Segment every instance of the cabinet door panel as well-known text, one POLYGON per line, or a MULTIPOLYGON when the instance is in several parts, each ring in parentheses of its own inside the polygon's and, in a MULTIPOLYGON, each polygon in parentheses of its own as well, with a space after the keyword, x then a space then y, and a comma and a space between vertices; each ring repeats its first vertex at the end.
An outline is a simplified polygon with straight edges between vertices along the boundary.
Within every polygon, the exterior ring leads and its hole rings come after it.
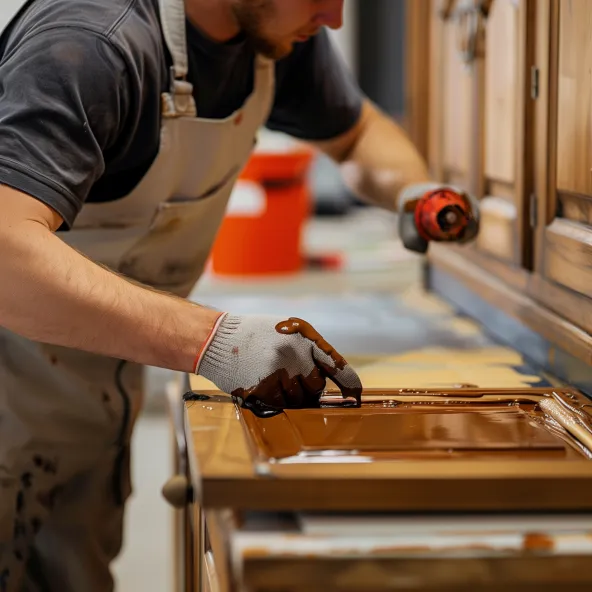
POLYGON ((551 18, 551 31, 555 26, 557 33, 556 54, 550 57, 556 64, 556 75, 550 78, 551 94, 555 93, 556 99, 554 122, 549 141, 556 144, 555 174, 550 176, 551 186, 547 195, 548 211, 555 214, 551 224, 544 228, 543 243, 542 271, 547 278, 592 299, 592 77, 592 3, 587 0, 562 0, 552 3, 551 18))
POLYGON ((485 55, 486 59, 485 92, 485 174, 488 180, 505 183, 513 187, 516 179, 516 140, 518 101, 518 69, 517 58, 519 54, 518 21, 520 7, 510 0, 495 0, 492 4, 486 27, 486 40, 485 55))
POLYGON ((592 227, 587 227, 571 221, 558 218, 545 231, 546 244, 545 273, 548 278, 588 297, 592 299, 592 227))
POLYGON ((495 196, 486 196, 481 202, 481 228, 476 243, 479 249, 504 261, 514 261, 517 257, 516 231, 517 215, 516 206, 510 200, 495 196))
POLYGON ((524 83, 526 64, 527 0, 461 0, 453 3, 449 18, 443 19, 439 13, 442 3, 434 0, 433 7, 431 62, 431 148, 430 153, 432 169, 440 180, 459 185, 475 194, 482 202, 481 232, 470 249, 476 249, 512 265, 523 265, 524 241, 528 240, 523 231, 524 173, 523 165, 526 153, 524 83), (481 17, 484 6, 487 17, 481 17), (473 47, 474 51, 464 51, 467 47, 473 47))
POLYGON ((457 36, 454 26, 446 23, 443 33, 443 70, 444 74, 442 122, 443 130, 443 163, 447 182, 457 182, 466 186, 469 170, 471 145, 470 122, 467 116, 471 109, 472 92, 470 73, 463 64, 457 46, 457 36))
POLYGON ((559 5, 558 107, 557 146, 557 187, 558 191, 592 196, 592 78, 590 74, 592 66, 592 7, 589 0, 562 0, 559 5))
POLYGON ((523 209, 524 195, 521 181, 526 153, 526 141, 523 124, 525 115, 522 82, 525 70, 527 0, 493 0, 485 26, 484 85, 482 92, 484 115, 484 156, 482 214, 482 230, 477 241, 477 247, 484 252, 509 263, 518 265, 522 264, 523 241, 527 240, 523 233, 523 209))
MULTIPOLYGON (((592 78, 590 74, 592 66, 592 6, 588 0, 571 0, 560 4, 559 31, 557 129, 557 211, 561 217, 583 225, 592 229, 592 78)), ((584 231, 575 229, 578 237, 588 236, 584 231)))
POLYGON ((470 73, 463 63, 458 44, 458 27, 451 15, 441 16, 444 4, 454 6, 454 2, 443 2, 439 0, 431 0, 430 47, 430 88, 429 111, 430 128, 429 133, 429 163, 434 177, 443 182, 456 184, 468 189, 472 137, 469 116, 472 104, 472 79, 470 73))
POLYGON ((547 0, 540 8, 537 29, 538 41, 537 59, 540 64, 543 95, 537 110, 535 133, 539 153, 536 166, 537 190, 539 201, 537 253, 537 271, 542 280, 562 291, 566 309, 577 310, 579 323, 570 312, 569 317, 587 332, 592 331, 592 195, 592 54, 592 3, 588 0, 547 0))

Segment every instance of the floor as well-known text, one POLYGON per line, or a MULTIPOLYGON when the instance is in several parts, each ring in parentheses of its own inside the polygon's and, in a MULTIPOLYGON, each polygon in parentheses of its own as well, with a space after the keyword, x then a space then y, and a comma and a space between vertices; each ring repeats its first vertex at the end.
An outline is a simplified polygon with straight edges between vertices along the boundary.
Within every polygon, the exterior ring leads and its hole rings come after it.
MULTIPOLYGON (((297 276, 253 281, 205 277, 191 296, 194 300, 240 314, 258 313, 301 316, 309 321, 345 356, 353 355, 365 385, 379 378, 382 370, 397 368, 398 386, 423 386, 475 382, 482 386, 503 386, 507 384, 538 385, 545 381, 516 352, 495 343, 468 319, 460 318, 444 303, 420 289, 421 259, 403 250, 396 239, 393 216, 364 209, 346 218, 316 219, 307 230, 305 243, 308 253, 316 255, 337 250, 344 255, 344 268, 334 271, 308 271, 297 276), (420 375, 423 385, 416 384, 420 375)), ((161 391, 168 374, 150 369, 151 386, 146 407, 135 432, 133 470, 135 490, 128 509, 125 547, 115 566, 119 591, 170 591, 172 578, 171 514, 159 491, 172 472, 172 462, 169 428, 161 391)))

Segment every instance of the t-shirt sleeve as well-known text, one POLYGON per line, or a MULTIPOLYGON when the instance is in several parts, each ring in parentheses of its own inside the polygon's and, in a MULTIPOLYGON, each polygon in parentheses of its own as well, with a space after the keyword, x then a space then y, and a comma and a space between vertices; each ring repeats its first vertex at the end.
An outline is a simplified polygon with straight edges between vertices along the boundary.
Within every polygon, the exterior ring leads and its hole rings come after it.
POLYGON ((326 29, 322 29, 318 34, 304 43, 297 44, 290 55, 276 63, 276 91, 274 104, 267 125, 269 129, 283 132, 304 140, 324 140, 333 138, 350 129, 358 120, 361 110, 363 96, 352 74, 334 48, 326 29))
POLYGON ((105 154, 117 144, 129 105, 129 84, 124 61, 108 40, 97 34, 83 30, 54 28, 36 34, 7 46, 0 61, 0 182, 28 194, 55 209, 70 227, 81 208, 92 186, 105 170, 105 154))

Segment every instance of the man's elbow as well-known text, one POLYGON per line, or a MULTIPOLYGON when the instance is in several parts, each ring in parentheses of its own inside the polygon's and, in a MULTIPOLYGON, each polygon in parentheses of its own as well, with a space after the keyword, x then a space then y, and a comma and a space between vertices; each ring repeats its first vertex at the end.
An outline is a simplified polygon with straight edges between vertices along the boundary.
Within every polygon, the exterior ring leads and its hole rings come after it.
POLYGON ((354 124, 348 130, 336 137, 328 140, 317 141, 313 143, 315 147, 327 155, 338 164, 344 163, 352 158, 358 145, 366 130, 378 112, 369 100, 364 100, 358 117, 354 124))

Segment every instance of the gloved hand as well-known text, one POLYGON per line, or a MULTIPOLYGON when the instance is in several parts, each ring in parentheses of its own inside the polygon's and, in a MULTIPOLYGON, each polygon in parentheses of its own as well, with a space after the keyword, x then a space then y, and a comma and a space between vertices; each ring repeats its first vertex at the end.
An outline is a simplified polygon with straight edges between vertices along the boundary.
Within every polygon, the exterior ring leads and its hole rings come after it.
POLYGON ((314 407, 319 405, 319 399, 326 385, 326 378, 330 377, 340 389, 344 397, 352 397, 360 404, 362 387, 359 376, 340 354, 333 349, 308 322, 295 318, 279 318, 268 316, 240 316, 224 314, 219 320, 208 343, 204 347, 196 365, 195 372, 213 382, 219 389, 240 399, 243 406, 252 408, 255 413, 288 408, 314 407))
POLYGON ((465 198, 470 206, 470 216, 467 226, 461 234, 452 238, 445 238, 431 237, 434 241, 453 240, 459 243, 466 243, 472 240, 477 236, 479 229, 479 203, 477 199, 460 188, 452 185, 447 184, 430 182, 413 184, 404 187, 399 194, 397 200, 397 209, 399 217, 399 235, 405 247, 411 250, 423 253, 427 251, 428 243, 425 236, 416 228, 415 209, 419 201, 426 193, 441 190, 449 190, 465 198))

